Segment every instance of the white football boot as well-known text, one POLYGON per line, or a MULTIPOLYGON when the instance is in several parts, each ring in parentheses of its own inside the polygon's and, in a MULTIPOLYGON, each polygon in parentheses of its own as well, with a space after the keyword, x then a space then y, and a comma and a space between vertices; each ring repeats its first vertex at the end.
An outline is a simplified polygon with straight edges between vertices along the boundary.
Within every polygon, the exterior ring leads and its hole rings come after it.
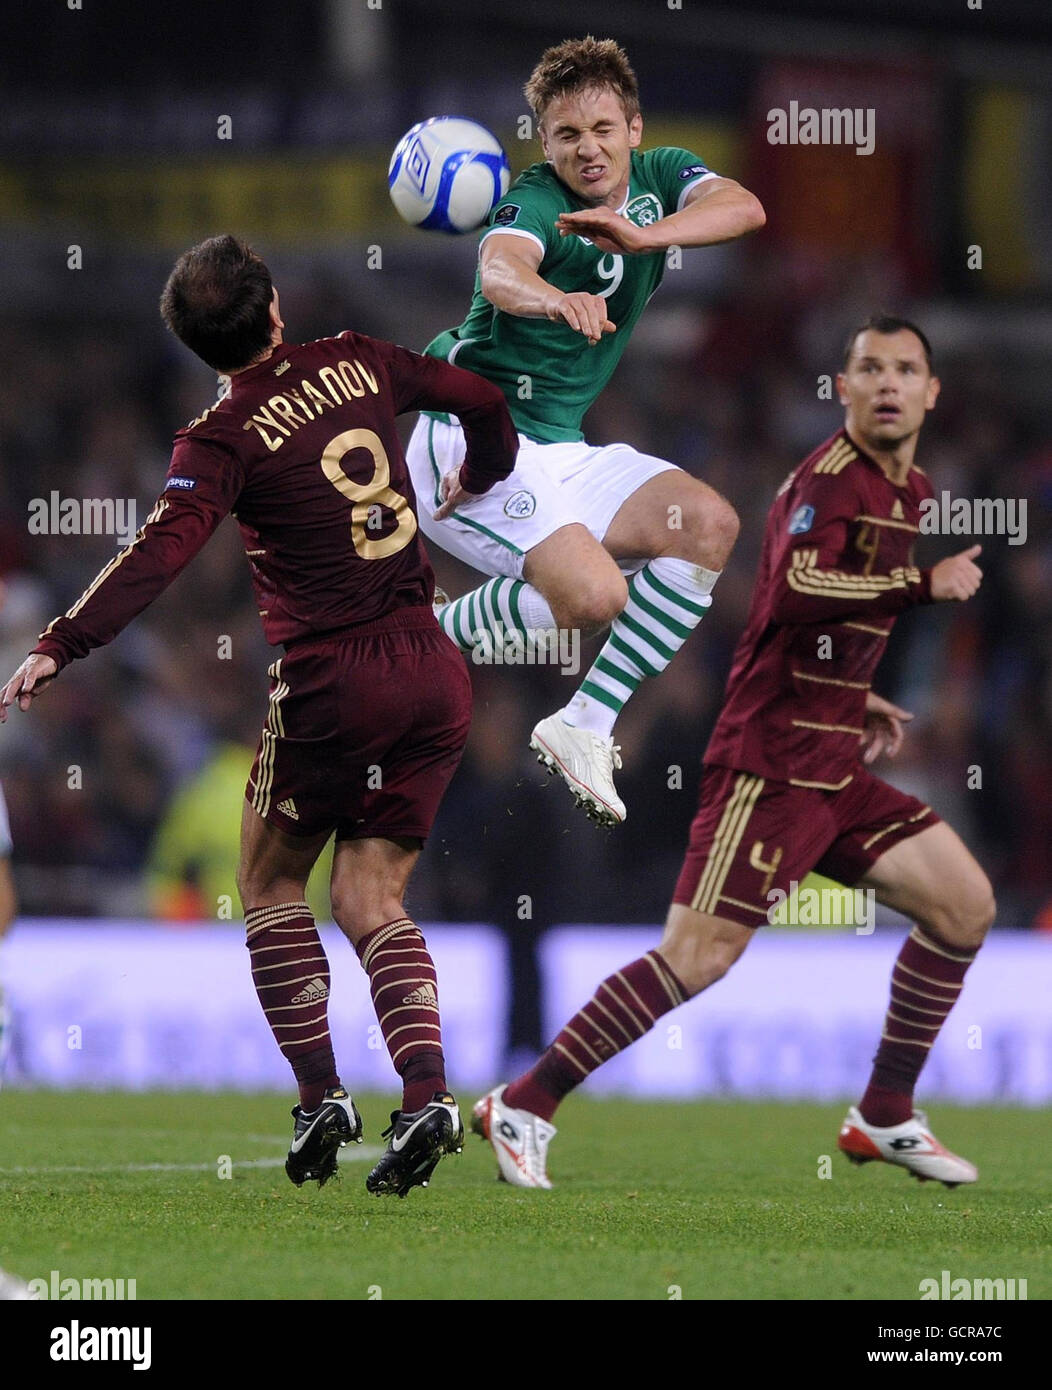
POLYGON ((502 1099, 505 1087, 501 1085, 479 1100, 473 1108, 472 1130, 489 1142, 497 1157, 500 1179, 520 1187, 551 1189, 553 1185, 547 1175, 546 1164, 548 1145, 557 1132, 555 1126, 530 1112, 505 1105, 502 1099))
POLYGON ((612 738, 599 736, 591 731, 566 724, 560 714, 556 713, 540 721, 533 730, 529 746, 538 753, 538 761, 545 765, 550 775, 560 774, 575 797, 577 804, 602 827, 623 823, 626 818, 626 807, 614 788, 613 771, 622 767, 619 746, 614 744, 612 738))
POLYGON ((856 1107, 851 1107, 839 1133, 837 1146, 855 1164, 878 1160, 904 1167, 920 1181, 937 1180, 951 1188, 978 1180, 978 1170, 973 1164, 947 1150, 930 1131, 926 1114, 915 1110, 911 1119, 895 1126, 878 1127, 867 1124, 856 1107))

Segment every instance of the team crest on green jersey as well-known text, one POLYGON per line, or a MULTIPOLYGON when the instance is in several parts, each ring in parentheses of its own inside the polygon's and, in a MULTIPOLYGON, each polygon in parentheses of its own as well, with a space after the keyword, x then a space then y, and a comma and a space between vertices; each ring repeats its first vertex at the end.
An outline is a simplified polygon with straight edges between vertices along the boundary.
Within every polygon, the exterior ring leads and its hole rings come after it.
POLYGON ((624 214, 627 219, 640 226, 650 226, 662 217, 662 211, 660 204, 654 195, 647 193, 632 199, 627 205, 624 214))

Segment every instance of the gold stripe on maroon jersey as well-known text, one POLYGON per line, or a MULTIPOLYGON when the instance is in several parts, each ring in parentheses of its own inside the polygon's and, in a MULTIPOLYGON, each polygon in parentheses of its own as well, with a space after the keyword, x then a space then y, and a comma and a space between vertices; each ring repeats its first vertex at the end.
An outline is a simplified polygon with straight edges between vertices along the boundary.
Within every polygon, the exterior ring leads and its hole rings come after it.
POLYGON ((734 793, 721 819, 700 885, 690 906, 696 911, 715 913, 720 895, 755 805, 764 785, 764 779, 744 774, 738 778, 734 793))
POLYGON ((817 569, 817 551, 813 549, 796 549, 793 554, 791 564, 786 576, 789 586, 798 592, 815 596, 872 600, 894 589, 905 588, 911 583, 920 583, 920 570, 914 567, 896 567, 886 575, 856 575, 838 571, 825 571, 817 569))
POLYGON ((790 573, 797 571, 797 577, 819 584, 852 585, 863 587, 876 586, 885 589, 899 586, 905 577, 919 582, 920 573, 916 566, 896 566, 886 574, 855 574, 847 571, 821 570, 817 568, 817 550, 798 550, 794 552, 790 573))
POLYGON ((839 791, 843 789, 853 780, 854 774, 848 774, 842 781, 836 784, 831 784, 818 781, 810 781, 793 778, 789 778, 790 785, 808 789, 815 789, 833 791, 839 791))
POLYGON ((906 530, 915 533, 919 533, 919 527, 902 520, 876 517, 865 514, 860 514, 853 519, 874 525, 906 530))
POLYGON ((270 784, 272 777, 272 759, 274 736, 266 726, 262 732, 261 748, 259 756, 257 777, 254 789, 252 803, 253 809, 264 818, 269 810, 270 784))
POLYGON ((817 474, 837 474, 850 462, 858 457, 857 452, 846 438, 840 438, 816 464, 813 471, 817 474))
POLYGON ((730 904, 744 910, 756 913, 762 917, 766 918, 768 910, 767 908, 760 908, 732 897, 726 894, 721 894, 719 900, 721 902, 730 904))
MULTIPOLYGON (((158 502, 147 517, 145 523, 130 545, 126 547, 110 560, 64 616, 69 619, 75 618, 83 606, 97 589, 129 555, 145 534, 146 527, 160 518, 170 505, 163 497, 158 502)), ((42 636, 49 632, 59 619, 55 618, 42 636)))
POLYGON ((804 720, 794 719, 791 722, 793 726, 824 732, 830 732, 861 735, 866 731, 862 728, 837 724, 829 724, 804 720))
POLYGON ((871 688, 871 682, 863 682, 849 681, 835 678, 820 676, 793 669, 791 675, 800 679, 837 687, 867 690, 871 688))
POLYGON ((890 635, 888 630, 883 629, 870 625, 854 621, 844 621, 838 625, 872 634, 880 636, 885 639, 890 635))
MULTIPOLYGON (((931 812, 930 806, 924 806, 921 811, 905 821, 897 822, 885 827, 879 831, 863 844, 863 849, 867 850, 881 838, 904 825, 912 824, 931 812)), ((926 938, 919 938, 925 946, 930 945, 926 938)), ((935 946, 930 948, 934 950, 935 946)))
POLYGON ((289 692, 289 685, 280 679, 281 659, 277 659, 268 670, 268 674, 275 683, 269 699, 269 709, 262 737, 262 746, 259 759, 259 770, 252 800, 253 807, 261 817, 265 818, 269 812, 275 760, 277 737, 284 737, 284 729, 280 703, 289 692))
POLYGON ((736 780, 734 790, 725 807, 713 839, 712 845, 697 889, 691 904, 695 910, 703 910, 699 904, 708 900, 711 880, 716 871, 726 838, 732 830, 741 805, 747 793, 750 779, 748 774, 741 774, 736 780))

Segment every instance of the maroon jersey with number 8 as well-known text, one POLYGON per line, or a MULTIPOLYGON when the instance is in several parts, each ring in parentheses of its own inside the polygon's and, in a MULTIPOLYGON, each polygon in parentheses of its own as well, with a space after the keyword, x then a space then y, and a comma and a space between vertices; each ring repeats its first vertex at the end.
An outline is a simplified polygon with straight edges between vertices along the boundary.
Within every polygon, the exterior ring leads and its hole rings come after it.
POLYGON ((52 657, 60 667, 111 640, 179 574, 231 511, 241 527, 267 641, 276 645, 373 621, 398 608, 429 605, 433 595, 433 575, 417 529, 414 493, 395 426, 398 413, 431 408, 456 414, 465 427, 469 446, 460 481, 469 492, 482 493, 513 469, 518 441, 500 390, 474 374, 383 341, 349 332, 305 344, 280 344, 267 360, 233 376, 230 394, 177 434, 164 491, 132 544, 111 560, 68 613, 50 624, 35 650, 52 657))

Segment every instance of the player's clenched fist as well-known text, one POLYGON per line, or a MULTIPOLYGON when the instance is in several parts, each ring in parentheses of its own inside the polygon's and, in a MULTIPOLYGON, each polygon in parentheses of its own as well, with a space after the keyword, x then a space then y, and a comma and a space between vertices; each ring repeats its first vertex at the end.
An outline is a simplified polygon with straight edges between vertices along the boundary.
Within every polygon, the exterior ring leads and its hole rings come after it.
POLYGON ((601 340, 602 334, 616 332, 616 327, 607 317, 607 304, 604 297, 583 292, 574 292, 561 295, 548 309, 548 318, 554 321, 563 321, 573 329, 583 334, 593 346, 601 340))
POLYGON ((983 549, 979 544, 941 561, 933 567, 931 577, 931 592, 933 601, 964 601, 974 595, 982 582, 982 570, 973 562, 983 549))
POLYGON ((0 692, 0 723, 6 721, 8 707, 17 701, 23 711, 28 710, 31 700, 47 686, 57 673, 57 665, 53 658, 42 654, 30 654, 0 692))

